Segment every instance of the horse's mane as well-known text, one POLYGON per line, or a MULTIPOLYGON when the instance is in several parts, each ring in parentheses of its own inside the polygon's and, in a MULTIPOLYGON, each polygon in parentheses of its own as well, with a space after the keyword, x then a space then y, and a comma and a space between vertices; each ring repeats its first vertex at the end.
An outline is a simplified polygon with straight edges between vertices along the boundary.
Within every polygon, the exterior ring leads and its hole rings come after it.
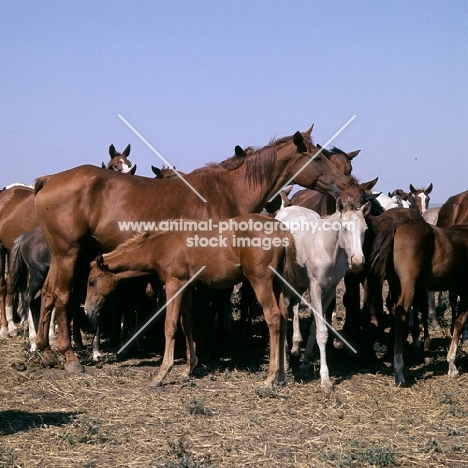
POLYGON ((245 166, 247 181, 252 185, 270 184, 274 174, 274 168, 277 155, 276 147, 273 143, 259 149, 249 147, 244 150, 246 156, 240 156, 234 155, 219 163, 210 163, 201 168, 194 170, 193 174, 205 172, 207 170, 218 170, 233 171, 239 168, 244 164, 245 166))
MULTIPOLYGON (((130 238, 121 244, 118 245, 115 250, 109 252, 102 255, 103 259, 105 259, 115 252, 117 250, 119 251, 127 249, 128 247, 132 247, 133 245, 143 241, 148 237, 149 233, 147 232, 137 232, 130 238)), ((91 266, 96 263, 96 259, 91 262, 91 266)))
POLYGON ((335 155, 342 154, 346 156, 347 156, 347 153, 346 153, 342 150, 334 146, 329 150, 330 155, 335 155))

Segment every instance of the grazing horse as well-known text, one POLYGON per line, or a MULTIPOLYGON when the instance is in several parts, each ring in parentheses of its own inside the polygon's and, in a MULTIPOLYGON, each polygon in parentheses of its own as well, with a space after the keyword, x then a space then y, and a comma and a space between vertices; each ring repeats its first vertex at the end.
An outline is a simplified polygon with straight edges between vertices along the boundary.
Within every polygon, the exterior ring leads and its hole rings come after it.
MULTIPOLYGON (((329 378, 329 373, 326 360, 326 345, 329 333, 323 316, 336 296, 336 287, 344 276, 348 267, 352 270, 360 269, 364 261, 362 246, 367 225, 364 218, 370 212, 370 201, 359 207, 346 208, 340 197, 337 202, 337 211, 332 215, 321 219, 316 212, 306 208, 295 206, 283 209, 277 213, 276 218, 288 226, 294 237, 297 255, 296 259, 297 271, 300 281, 298 288, 299 294, 309 291, 311 305, 315 320, 312 324, 304 355, 303 366, 307 366, 311 361, 314 343, 316 336, 320 352, 320 364, 321 386, 326 393, 334 390, 329 378)), ((300 343, 302 339, 299 328, 299 297, 294 297, 289 304, 293 307, 293 340, 291 354, 298 355, 300 343)))
POLYGON ((6 271, 7 258, 10 250, 13 246, 14 240, 22 234, 34 228, 38 224, 34 204, 34 191, 30 187, 21 185, 14 185, 9 188, 0 191, 0 337, 4 338, 17 335, 17 328, 13 319, 13 296, 11 293, 10 281, 6 271))
POLYGON ((451 345, 447 357, 450 375, 455 375, 457 371, 454 362, 457 345, 462 327, 468 315, 468 291, 466 287, 468 276, 468 225, 459 225, 448 228, 438 228, 427 223, 422 219, 409 219, 393 225, 379 233, 374 243, 372 255, 372 273, 382 281, 386 276, 391 293, 396 302, 393 308, 395 341, 394 342, 394 371, 395 385, 405 384, 403 350, 407 330, 408 312, 414 301, 420 301, 423 305, 426 300, 426 290, 451 290, 460 295, 460 315, 456 321, 451 345))
POLYGON ((276 278, 275 270, 292 284, 296 283, 294 262, 296 257, 293 236, 279 222, 258 214, 249 214, 216 223, 216 227, 207 228, 202 226, 207 221, 181 220, 188 230, 182 230, 140 234, 121 245, 112 252, 99 257, 92 264, 88 280, 85 311, 92 323, 96 323, 104 298, 112 292, 118 283, 128 278, 156 276, 165 284, 167 303, 165 326, 165 348, 163 360, 157 375, 151 383, 152 387, 160 386, 174 364, 174 348, 177 323, 181 315, 187 346, 187 375, 193 370, 197 362, 192 334, 191 301, 191 290, 195 284, 202 284, 210 288, 224 289, 235 285, 245 279, 249 280, 261 306, 270 331, 270 354, 268 375, 265 384, 270 386, 276 381, 282 381, 285 377, 283 357, 286 313, 282 295, 283 284, 276 278))
POLYGON ((118 153, 115 149, 114 145, 110 145, 109 150, 110 160, 107 165, 102 161, 102 169, 110 169, 118 172, 129 173, 134 175, 136 171, 137 165, 132 165, 128 157, 130 153, 131 146, 129 144, 122 153, 118 153))
POLYGON ((50 270, 43 289, 43 298, 37 340, 38 349, 42 351, 45 364, 54 365, 58 360, 48 347, 47 334, 50 312, 55 304, 59 336, 58 348, 66 358, 65 368, 71 372, 82 372, 83 368, 71 348, 68 326, 68 318, 76 307, 86 282, 89 262, 99 251, 108 252, 132 236, 132 224, 141 230, 141 222, 155 222, 159 220, 185 217, 195 219, 225 219, 251 212, 260 212, 270 197, 286 184, 292 183, 320 190, 338 196, 338 186, 345 186, 349 179, 338 172, 336 168, 311 142, 311 127, 308 131, 277 139, 246 157, 234 156, 219 164, 214 164, 192 171, 183 180, 179 177, 161 180, 141 177, 127 177, 123 174, 97 169, 91 166, 82 166, 37 180, 35 203, 40 223, 52 254, 50 270), (63 192, 69 194, 64 201, 63 192))

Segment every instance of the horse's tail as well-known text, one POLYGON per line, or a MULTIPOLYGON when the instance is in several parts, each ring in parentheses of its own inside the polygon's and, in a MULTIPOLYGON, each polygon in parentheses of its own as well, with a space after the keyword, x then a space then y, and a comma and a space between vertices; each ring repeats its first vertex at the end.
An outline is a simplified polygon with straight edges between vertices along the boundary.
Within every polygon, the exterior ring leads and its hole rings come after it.
POLYGON ((43 188, 47 181, 49 176, 43 176, 36 179, 35 184, 34 191, 35 195, 43 188))
POLYGON ((393 264, 392 260, 393 254, 394 237, 396 226, 392 226, 387 229, 385 229, 379 233, 374 241, 370 261, 370 274, 378 278, 383 283, 389 272, 389 268, 393 268, 393 264))
MULTIPOLYGON (((288 231, 284 231, 283 242, 287 241, 287 244, 285 248, 285 255, 283 263, 283 276, 287 283, 293 287, 296 288, 299 283, 299 278, 296 265, 296 247, 293 235, 288 231)), ((285 285, 288 290, 290 288, 286 285, 285 285)))
POLYGON ((9 259, 10 262, 9 267, 9 273, 12 291, 15 292, 22 292, 26 290, 27 286, 28 268, 20 252, 21 244, 24 238, 24 234, 15 239, 12 249, 10 250, 9 259))

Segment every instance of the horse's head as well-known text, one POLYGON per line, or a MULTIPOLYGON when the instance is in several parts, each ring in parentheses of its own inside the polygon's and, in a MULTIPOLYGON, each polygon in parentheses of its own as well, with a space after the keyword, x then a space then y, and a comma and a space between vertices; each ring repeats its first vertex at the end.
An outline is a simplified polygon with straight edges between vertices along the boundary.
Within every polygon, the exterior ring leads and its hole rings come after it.
POLYGON ((429 195, 433 188, 432 182, 427 188, 414 189, 414 185, 410 184, 410 192, 414 198, 416 207, 422 215, 428 208, 430 199, 429 195))
POLYGON ((292 139, 294 146, 295 155, 291 160, 291 171, 293 174, 292 182, 302 186, 302 187, 314 189, 332 195, 335 199, 340 195, 340 190, 348 185, 350 181, 350 177, 341 172, 343 169, 334 164, 329 158, 330 152, 326 150, 317 148, 312 142, 311 137, 312 127, 304 133, 296 132, 292 139))
POLYGON ((360 152, 360 150, 352 151, 354 152, 347 153, 336 147, 334 147, 330 150, 323 149, 320 145, 317 145, 318 148, 323 150, 322 151, 325 155, 337 168, 339 172, 347 176, 350 176, 352 171, 352 159, 357 156, 360 152))
POLYGON ((104 258, 100 253, 94 262, 91 263, 91 269, 88 278, 86 298, 84 308, 86 315, 95 329, 97 325, 101 309, 106 299, 115 289, 117 282, 115 275, 111 273, 104 262, 104 258))
POLYGON ((370 212, 371 206, 371 202, 369 201, 352 209, 347 209, 347 205, 342 200, 340 196, 337 201, 337 210, 340 214, 340 219, 339 224, 336 228, 340 227, 339 240, 339 245, 346 252, 348 268, 356 272, 362 269, 365 259, 363 252, 363 245, 365 232, 367 228, 367 224, 365 218, 370 212))
POLYGON ((151 167, 152 171, 155 175, 156 180, 157 179, 165 179, 174 178, 178 176, 178 173, 183 175, 185 174, 179 171, 175 172, 175 165, 173 169, 169 167, 165 168, 164 164, 161 169, 152 165, 151 167))
POLYGON ((118 153, 115 149, 114 145, 110 145, 109 150, 110 160, 106 166, 104 162, 102 164, 102 168, 130 174, 134 175, 136 171, 137 166, 132 164, 128 157, 131 148, 130 143, 122 153, 118 153))

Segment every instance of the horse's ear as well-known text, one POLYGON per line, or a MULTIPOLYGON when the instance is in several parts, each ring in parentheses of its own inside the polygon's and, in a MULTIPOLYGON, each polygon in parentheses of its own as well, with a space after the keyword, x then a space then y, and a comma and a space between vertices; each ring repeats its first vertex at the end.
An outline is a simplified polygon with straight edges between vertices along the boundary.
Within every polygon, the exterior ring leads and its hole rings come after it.
POLYGON ((376 177, 376 178, 368 182, 367 182, 360 184, 360 187, 365 190, 370 190, 375 186, 378 181, 378 177, 376 177))
POLYGON ((103 169, 107 169, 107 167, 103 161, 102 163, 102 167, 103 169))
POLYGON ((336 210, 340 212, 342 212, 344 209, 344 205, 342 201, 341 197, 338 197, 336 201, 336 210))
POLYGON ((311 134, 314 126, 314 124, 312 124, 310 128, 305 132, 304 132, 306 136, 310 139, 311 134))
POLYGON ((152 172, 157 176, 155 177, 160 177, 161 175, 161 169, 159 169, 159 168, 152 165, 151 166, 152 172))
POLYGON ((244 149, 238 145, 236 145, 235 148, 235 155, 239 157, 245 157, 246 155, 244 149))
POLYGON ((348 153, 347 154, 348 159, 351 160, 357 156, 360 152, 362 150, 358 150, 348 153))
POLYGON ((377 192, 377 193, 366 194, 364 195, 364 199, 366 202, 369 201, 375 200, 377 198, 381 195, 381 192, 377 192))
POLYGON ((410 190, 414 195, 417 191, 411 183, 410 184, 410 190))
POLYGON ((129 171, 131 175, 134 175, 136 171, 137 167, 137 166, 135 163, 134 166, 129 170, 131 171, 129 171))
POLYGON ((107 270, 108 269, 106 265, 105 266, 104 261, 102 253, 99 253, 97 257, 96 258, 96 263, 99 269, 103 271, 107 270))
POLYGON ((431 194, 431 192, 433 188, 433 184, 431 183, 426 189, 424 192, 427 196, 430 192, 431 194))
POLYGON ((361 211, 364 217, 365 217, 370 213, 371 209, 371 201, 368 201, 362 206, 361 211))
POLYGON ((129 143, 128 146, 127 146, 122 154, 123 156, 128 157, 129 153, 130 155, 131 146, 129 143))
POLYGON ((307 148, 305 144, 304 143, 304 139, 302 134, 298 131, 294 134, 293 138, 293 142, 296 146, 299 153, 303 153, 307 151, 307 148))
POLYGON ((112 158, 116 155, 116 151, 115 148, 113 144, 112 143, 109 147, 109 154, 112 160, 112 158))

